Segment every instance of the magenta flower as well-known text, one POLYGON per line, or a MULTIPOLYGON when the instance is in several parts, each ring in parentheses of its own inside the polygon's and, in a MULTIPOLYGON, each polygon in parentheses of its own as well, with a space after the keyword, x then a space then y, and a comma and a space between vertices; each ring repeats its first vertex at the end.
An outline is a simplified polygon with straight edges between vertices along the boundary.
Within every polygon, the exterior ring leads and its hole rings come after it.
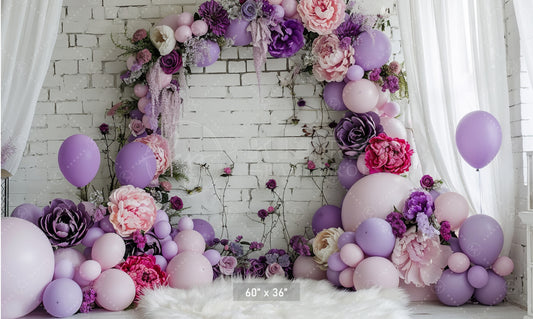
POLYGON ((133 280, 136 289, 135 300, 139 300, 142 295, 143 289, 152 289, 159 286, 168 286, 167 275, 156 262, 154 255, 142 255, 140 256, 129 256, 125 261, 115 267, 127 273, 133 280))
POLYGON ((181 198, 177 196, 174 196, 170 198, 171 207, 176 210, 181 210, 183 207, 183 202, 181 198))
POLYGON ((382 68, 374 68, 369 75, 369 80, 375 82, 377 82, 381 80, 381 75, 380 77, 381 69, 382 68))
POLYGON ((273 213, 275 210, 276 209, 272 206, 269 206, 267 209, 267 210, 269 213, 273 213))
POLYGON ((271 190, 274 190, 277 186, 277 184, 275 180, 273 179, 271 179, 266 182, 266 187, 271 190))
POLYGON ((434 185, 434 181, 433 178, 429 175, 425 175, 421 178, 420 183, 420 184, 423 188, 427 189, 431 189, 434 185))
POLYGON ((102 123, 99 127, 99 129, 101 133, 101 134, 105 135, 109 133, 109 125, 105 123, 102 123))
POLYGON ((260 219, 263 220, 269 215, 268 211, 264 209, 262 209, 258 211, 257 214, 260 219))
POLYGON ((223 168, 224 174, 229 175, 233 174, 232 173, 232 168, 230 167, 225 167, 224 170, 223 168))
POLYGON ((451 227, 449 222, 448 221, 444 221, 441 223, 440 234, 445 241, 449 241, 451 238, 451 227))
POLYGON ((308 160, 307 165, 307 169, 311 171, 315 170, 316 168, 316 166, 314 162, 310 160, 308 160))

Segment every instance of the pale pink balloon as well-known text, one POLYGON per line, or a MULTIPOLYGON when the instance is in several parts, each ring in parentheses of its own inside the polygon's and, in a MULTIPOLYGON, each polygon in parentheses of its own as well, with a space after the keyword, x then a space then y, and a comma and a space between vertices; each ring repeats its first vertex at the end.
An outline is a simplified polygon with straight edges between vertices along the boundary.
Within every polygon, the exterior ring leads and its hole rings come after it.
POLYGON ((280 5, 282 2, 282 0, 268 0, 269 3, 273 5, 280 5))
POLYGON ((400 208, 404 206, 404 202, 414 187, 412 183, 406 178, 390 173, 375 173, 364 177, 357 181, 350 189, 346 195, 343 202, 341 215, 343 227, 345 231, 355 231, 361 222, 371 217, 385 218, 395 207, 400 208))
POLYGON ((401 110, 400 105, 396 102, 388 102, 384 104, 381 109, 386 116, 393 117, 393 118, 399 115, 401 110))
POLYGON ((469 207, 468 203, 465 198, 461 195, 457 193, 453 192, 448 192, 440 195, 435 201, 435 215, 439 224, 443 221, 449 221, 452 230, 458 230, 462 224, 468 216, 469 212, 469 207))
POLYGON ((448 267, 455 273, 462 273, 466 271, 467 271, 471 264, 469 259, 467 255, 461 252, 456 252, 449 256, 448 261, 448 267))
POLYGON ((75 271, 73 264, 70 261, 66 260, 62 260, 57 263, 55 263, 53 280, 61 278, 73 279, 75 271))
POLYGON ((185 289, 208 285, 212 282, 213 274, 212 266, 207 258, 201 254, 195 252, 187 251, 176 255, 168 264, 166 270, 169 277, 169 285, 174 288, 185 289))
POLYGON ((376 84, 379 94, 378 101, 375 106, 379 111, 383 111, 382 109, 385 104, 389 101, 390 97, 390 93, 387 89, 385 92, 382 91, 380 86, 376 84))
POLYGON ((143 113, 145 113, 145 109, 146 105, 147 105, 151 102, 146 96, 139 99, 137 105, 139 110, 143 113))
POLYGON ((364 253, 361 248, 357 245, 353 243, 348 243, 343 246, 340 251, 340 257, 343 262, 350 267, 355 268, 364 258, 364 253))
POLYGON ((92 281, 89 281, 82 278, 81 277, 79 272, 78 269, 75 272, 73 280, 82 288, 84 288, 90 286, 92 283, 92 281))
POLYGON ((190 26, 192 25, 194 21, 194 17, 192 13, 188 12, 184 12, 180 14, 179 14, 177 19, 178 27, 183 26, 190 26))
POLYGON ((117 269, 108 269, 102 273, 94 283, 94 289, 96 292, 96 303, 103 308, 110 311, 121 311, 128 307, 134 300, 136 291, 135 289, 135 285, 132 278, 124 271, 117 269))
POLYGON ((102 269, 100 265, 97 261, 93 260, 87 260, 80 265, 78 270, 80 278, 85 280, 88 281, 92 281, 96 279, 101 273, 102 269))
POLYGON ((399 285, 399 272, 391 261, 382 257, 370 257, 363 260, 355 269, 353 278, 355 290, 365 289, 373 287, 390 288, 397 288, 399 285))
POLYGON ((174 238, 174 242, 175 241, 179 248, 179 253, 188 252, 193 252, 201 254, 205 251, 206 244, 204 239, 202 235, 198 232, 194 230, 183 230, 178 233, 174 238))
POLYGON ((178 28, 179 24, 179 14, 174 14, 167 16, 162 19, 156 23, 156 26, 165 25, 169 26, 171 28, 175 31, 178 28))
POLYGON ((74 248, 59 248, 61 249, 57 249, 54 253, 54 258, 55 264, 63 260, 67 260, 71 262, 74 268, 78 268, 80 264, 86 260, 86 259, 80 251, 74 248))
POLYGON ((183 43, 192 38, 192 34, 193 35, 191 27, 187 25, 183 25, 179 27, 178 27, 175 32, 175 38, 177 42, 183 43))
POLYGON ((310 279, 319 280, 326 279, 327 277, 326 271, 321 269, 318 264, 314 261, 313 257, 307 256, 303 256, 301 255, 295 260, 293 268, 293 274, 295 278, 306 278, 310 279))
POLYGON ((191 28, 192 34, 195 36, 199 36, 197 37, 204 35, 208 32, 208 26, 206 22, 202 20, 197 20, 192 23, 191 28))
POLYGON ((376 105, 378 101, 379 97, 379 92, 374 83, 366 79, 362 79, 358 81, 352 81, 347 83, 343 90, 342 96, 344 103, 348 109, 354 112, 359 113, 365 113, 372 110, 376 105))
POLYGON ((281 5, 285 11, 285 17, 289 18, 293 16, 297 13, 297 6, 298 4, 296 0, 283 0, 281 3, 281 5))
POLYGON ((189 230, 193 230, 194 226, 194 222, 193 221, 190 217, 186 216, 184 216, 180 218, 178 222, 178 226, 177 226, 179 231, 189 230))
POLYGON ((350 288, 354 287, 354 282, 353 278, 355 269, 350 267, 348 267, 340 272, 339 277, 339 281, 342 286, 346 288, 350 288))
POLYGON ((514 264, 512 260, 509 257, 505 256, 501 256, 496 259, 496 260, 492 266, 492 270, 498 275, 503 277, 508 275, 511 274, 514 269, 514 264))
POLYGON ((136 57, 134 56, 129 56, 126 62, 127 69, 130 70, 131 70, 131 69, 133 65, 136 61, 136 57))
POLYGON ((366 165, 365 158, 365 153, 362 154, 358 156, 356 166, 357 164, 357 168, 361 174, 365 175, 369 175, 369 169, 366 165))
POLYGON ((406 140, 407 138, 407 131, 405 127, 401 121, 395 118, 386 116, 382 116, 380 122, 383 127, 385 133, 389 136, 394 138, 395 137, 406 140))
POLYGON ((92 259, 98 262, 103 270, 111 268, 118 264, 123 258, 126 249, 124 241, 120 236, 114 233, 106 233, 96 240, 92 248, 92 259))
POLYGON ((148 92, 148 86, 147 86, 144 84, 136 84, 134 87, 134 93, 137 97, 141 98, 146 96, 148 92))

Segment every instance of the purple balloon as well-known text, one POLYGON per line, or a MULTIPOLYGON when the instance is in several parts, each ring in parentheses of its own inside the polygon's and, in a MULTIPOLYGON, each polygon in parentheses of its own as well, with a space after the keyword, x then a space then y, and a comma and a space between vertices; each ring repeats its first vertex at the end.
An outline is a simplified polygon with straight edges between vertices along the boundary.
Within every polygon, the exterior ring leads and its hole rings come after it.
POLYGON ((161 255, 156 255, 154 256, 156 259, 156 264, 160 266, 162 271, 165 271, 168 264, 168 262, 165 257, 164 257, 161 255))
POLYGON ((74 277, 75 271, 74 264, 73 266, 72 262, 66 259, 63 259, 55 263, 54 271, 54 275, 53 279, 66 278, 71 279, 74 277))
POLYGON ((85 258, 85 259, 90 260, 88 259, 92 259, 92 247, 86 247, 83 252, 83 254, 85 258))
POLYGON ((210 223, 202 219, 193 219, 194 226, 193 230, 197 231, 198 232, 202 235, 208 246, 212 246, 214 242, 213 243, 215 236, 215 232, 213 228, 210 223))
POLYGON ((219 57, 220 53, 220 48, 217 43, 210 40, 204 40, 198 47, 196 59, 196 66, 201 67, 206 67, 211 65, 217 61, 219 57))
POLYGON ((167 221, 159 221, 153 226, 154 232, 158 238, 162 239, 166 237, 170 237, 171 229, 172 231, 170 223, 167 221))
POLYGON ((216 265, 220 261, 221 257, 220 253, 217 250, 211 249, 207 250, 202 254, 209 260, 209 261, 212 266, 216 265))
POLYGON ((315 235, 321 231, 325 229, 342 227, 341 212, 341 208, 333 205, 326 205, 319 208, 315 213, 312 219, 312 229, 315 235))
POLYGON ((360 179, 366 175, 361 174, 357 167, 357 159, 344 158, 339 165, 337 173, 340 184, 345 188, 348 189, 360 179))
POLYGON ((177 235, 179 231, 178 228, 172 228, 170 235, 171 238, 173 238, 177 235))
POLYGON ((328 82, 325 86, 323 92, 323 96, 324 100, 329 107, 334 110, 338 111, 347 110, 347 108, 343 101, 342 94, 344 88, 346 84, 343 82, 328 82))
POLYGON ((251 32, 247 31, 246 30, 250 22, 246 20, 242 19, 236 19, 230 21, 230 25, 228 27, 224 36, 229 39, 231 39, 234 41, 233 44, 235 46, 242 46, 250 44, 252 40, 251 32))
POLYGON ((116 232, 115 231, 113 224, 109 221, 109 215, 106 215, 99 223, 99 227, 106 233, 116 232))
POLYGON ((341 260, 339 252, 334 252, 336 253, 331 254, 327 261, 328 265, 328 268, 334 271, 338 271, 339 272, 347 268, 348 266, 341 260))
POLYGON ((80 134, 69 136, 62 144, 58 152, 58 161, 59 167, 64 177, 73 185, 77 187, 82 187, 90 183, 97 174, 100 164, 100 151, 96 143, 90 137, 80 134))
POLYGON ((355 64, 361 66, 366 71, 381 67, 388 62, 391 54, 391 43, 387 36, 383 32, 373 29, 372 30, 366 31, 360 34, 357 38, 354 44, 355 52, 355 64))
POLYGON ((462 252, 466 254, 470 259, 472 263, 485 267, 491 266, 497 259, 503 247, 504 238, 502 229, 498 222, 492 217, 485 215, 473 215, 466 219, 464 223, 462 224, 459 235, 459 242, 462 252))
POLYGON ((334 285, 340 287, 341 285, 339 280, 340 272, 331 270, 332 269, 328 269, 326 273, 327 275, 327 279, 334 285))
POLYGON ((45 288, 43 295, 43 304, 46 311, 51 315, 55 317, 67 317, 71 316, 79 310, 83 300, 83 295, 80 286, 73 280, 65 278, 61 278, 53 281, 45 288))
POLYGON ((344 233, 340 235, 337 241, 337 245, 339 250, 345 245, 349 243, 356 243, 355 232, 344 232, 344 233))
POLYGON ((502 302, 506 295, 507 291, 507 287, 505 279, 495 273, 491 270, 488 271, 488 282, 483 288, 475 289, 474 296, 476 300, 485 305, 491 306, 502 302))
POLYGON ((158 210, 157 212, 156 219, 156 223, 160 221, 164 221, 169 222, 169 217, 167 213, 163 210, 158 210))
POLYGON ((462 252, 459 242, 459 239, 452 236, 448 242, 450 245, 450 247, 454 253, 457 252, 462 252))
POLYGON ((361 80, 364 75, 364 71, 362 67, 358 65, 353 65, 348 68, 348 70, 346 76, 350 81, 356 81, 361 80))
POLYGON ((92 247, 95 241, 102 236, 105 232, 99 227, 91 227, 87 232, 84 238, 83 238, 81 242, 84 246, 88 247, 92 247))
POLYGON ((43 212, 44 213, 42 209, 32 204, 26 203, 25 203, 16 207, 13 211, 11 215, 11 217, 15 217, 23 219, 28 221, 34 224, 35 225, 37 225, 39 218, 43 216, 43 212))
POLYGON ((495 117, 489 113, 484 111, 474 111, 464 116, 459 123, 456 130, 456 144, 460 154, 468 164, 477 169, 484 167, 494 159, 500 148, 502 140, 502 131, 499 123, 495 117))
POLYGON ((391 225, 385 220, 380 218, 372 217, 362 222, 358 227, 355 232, 356 241, 359 246, 367 256, 377 256, 386 258, 390 256, 394 248, 396 239, 392 231, 391 225))
POLYGON ((156 159, 154 154, 150 147, 140 142, 134 142, 125 145, 119 152, 116 158, 115 165, 115 170, 118 181, 122 185, 127 185, 129 184, 139 188, 145 188, 153 179, 156 172, 156 159))
POLYGON ((168 260, 170 260, 178 254, 178 247, 177 243, 172 240, 163 243, 162 246, 162 255, 168 260))
POLYGON ((450 306, 460 306, 470 300, 474 292, 474 288, 468 283, 467 276, 467 272, 459 273, 460 274, 455 273, 449 269, 447 269, 442 273, 441 277, 435 286, 435 292, 439 300, 444 304, 450 306))
POLYGON ((487 270, 481 266, 475 265, 470 268, 467 273, 467 278, 469 283, 475 288, 482 288, 486 285, 487 285, 489 278, 487 270))
POLYGON ((143 120, 142 119, 142 117, 145 115, 138 109, 133 109, 129 114, 131 119, 143 120))

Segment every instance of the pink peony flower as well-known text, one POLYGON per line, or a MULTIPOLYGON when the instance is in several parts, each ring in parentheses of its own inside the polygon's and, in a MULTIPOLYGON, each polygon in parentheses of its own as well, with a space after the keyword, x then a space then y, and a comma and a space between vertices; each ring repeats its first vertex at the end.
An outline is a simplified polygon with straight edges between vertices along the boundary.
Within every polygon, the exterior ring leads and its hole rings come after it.
POLYGON ((237 259, 233 256, 225 256, 220 259, 220 260, 218 264, 219 266, 220 272, 225 275, 232 275, 236 266, 237 266, 237 259))
POLYGON ((273 263, 268 265, 266 270, 265 272, 266 278, 269 278, 276 275, 285 276, 285 272, 282 266, 277 263, 273 263))
POLYGON ((389 172, 395 174, 401 174, 408 171, 411 164, 411 157, 414 153, 408 142, 402 139, 389 137, 384 133, 380 133, 379 135, 371 138, 365 150, 365 165, 369 168, 370 174, 380 172, 389 172))
POLYGON ((153 197, 142 189, 129 185, 125 185, 113 191, 110 195, 108 204, 108 208, 110 212, 109 221, 112 223, 116 233, 123 237, 128 237, 138 230, 146 232, 152 227, 156 219, 157 209, 153 197))
POLYGON ((131 131, 131 134, 136 137, 144 133, 145 133, 145 128, 142 122, 143 121, 141 121, 137 119, 132 119, 129 124, 129 127, 131 131))
POLYGON ((137 53, 136 58, 137 62, 141 65, 143 65, 148 62, 152 59, 152 55, 150 51, 148 49, 144 49, 138 52, 137 53))
POLYGON ((297 10, 306 28, 321 35, 330 34, 335 29, 344 21, 346 5, 344 0, 301 0, 297 6, 297 10))
POLYGON ((163 173, 170 167, 169 152, 169 148, 167 140, 159 134, 152 134, 145 137, 139 138, 134 141, 140 142, 150 147, 154 153, 157 162, 155 179, 159 177, 163 173))
POLYGON ((343 80, 349 67, 354 63, 354 48, 349 45, 341 45, 341 42, 337 36, 333 34, 320 36, 313 41, 312 53, 317 59, 313 67, 313 73, 317 80, 330 82, 334 81, 339 82, 343 80))
POLYGON ((131 256, 126 259, 126 261, 118 265, 117 268, 125 272, 133 279, 136 290, 135 300, 139 300, 142 295, 144 289, 152 289, 159 286, 164 286, 168 285, 167 274, 162 270, 160 266, 156 264, 156 258, 152 255, 142 255, 140 256, 131 256))
POLYGON ((441 276, 443 269, 447 264, 447 261, 452 252, 449 246, 441 246, 439 236, 428 237, 420 233, 416 232, 416 226, 412 226, 402 237, 397 239, 391 258, 392 262, 400 272, 400 276, 407 284, 411 283, 418 287, 428 286, 437 282, 441 276))
POLYGON ((162 181, 160 182, 160 186, 163 190, 167 191, 171 191, 172 187, 172 184, 168 181, 162 181))

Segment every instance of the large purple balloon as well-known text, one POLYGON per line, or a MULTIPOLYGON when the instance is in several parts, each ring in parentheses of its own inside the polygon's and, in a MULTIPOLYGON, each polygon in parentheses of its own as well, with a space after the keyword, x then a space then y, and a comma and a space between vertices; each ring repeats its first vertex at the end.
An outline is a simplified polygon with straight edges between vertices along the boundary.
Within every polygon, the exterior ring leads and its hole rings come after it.
POLYGON ((344 188, 349 189, 360 179, 366 175, 361 174, 357 167, 357 159, 344 158, 339 165, 337 172, 338 178, 340 183, 344 188))
POLYGON ((323 97, 326 104, 332 109, 337 111, 348 110, 343 100, 342 96, 343 90, 346 84, 343 82, 328 82, 325 86, 323 92, 323 97))
POLYGON ((502 249, 504 238, 502 229, 498 222, 492 217, 485 215, 473 215, 465 220, 461 227, 459 234, 459 242, 462 252, 466 254, 470 259, 472 263, 485 267, 491 266, 497 259, 502 249))
POLYGON ((496 274, 491 270, 488 270, 488 283, 483 287, 475 290, 474 297, 482 304, 491 306, 502 302, 506 295, 507 291, 507 287, 505 279, 500 276, 496 274))
POLYGON ((455 273, 449 269, 447 269, 442 273, 441 277, 435 286, 435 292, 439 300, 444 304, 450 306, 460 306, 470 300, 474 292, 474 288, 468 283, 467 276, 467 272, 459 273, 460 274, 455 273))
POLYGON ((361 66, 366 71, 381 67, 388 62, 391 54, 391 43, 387 36, 383 32, 373 29, 362 33, 358 36, 354 44, 355 52, 355 64, 361 66))
POLYGON ((373 217, 375 218, 370 218, 362 222, 358 227, 355 232, 356 243, 364 252, 368 256, 389 257, 393 251, 396 239, 392 231, 391 225, 383 219, 373 217))
POLYGON ((156 159, 152 150, 145 144, 138 142, 131 142, 133 143, 126 144, 119 152, 116 158, 115 165, 115 170, 118 181, 122 185, 132 185, 136 187, 143 188, 147 186, 154 178, 156 171, 156 159))
POLYGON ((36 225, 37 225, 39 218, 43 216, 43 212, 44 213, 42 209, 32 204, 26 203, 25 203, 16 207, 13 211, 11 215, 11 217, 15 217, 19 218, 24 219, 36 225))
POLYGON ((62 144, 58 152, 58 162, 60 170, 66 179, 73 185, 77 187, 82 187, 90 183, 97 173, 100 165, 100 151, 96 143, 90 137, 80 134, 69 136, 62 144))
POLYGON ((315 235, 321 231, 325 229, 342 227, 341 212, 341 208, 333 205, 326 205, 319 208, 315 213, 312 219, 312 230, 315 235))
POLYGON ((212 246, 213 245, 213 241, 215 237, 215 232, 211 224, 208 222, 202 219, 193 219, 193 223, 194 225, 193 229, 201 234, 205 241, 208 246, 212 246))
POLYGON ((233 46, 242 46, 250 44, 252 40, 251 32, 247 31, 246 29, 251 22, 243 19, 235 19, 230 21, 230 24, 226 30, 225 37, 233 40, 233 46))
POLYGON ((502 133, 500 125, 496 118, 488 112, 482 111, 474 111, 464 116, 459 123, 456 130, 456 144, 460 154, 468 164, 477 169, 484 167, 494 159, 500 148, 502 140, 502 133))
POLYGON ((220 49, 219 45, 215 42, 210 40, 204 40, 198 44, 196 60, 196 66, 201 67, 206 67, 211 65, 217 61, 219 57, 220 53, 220 49))

